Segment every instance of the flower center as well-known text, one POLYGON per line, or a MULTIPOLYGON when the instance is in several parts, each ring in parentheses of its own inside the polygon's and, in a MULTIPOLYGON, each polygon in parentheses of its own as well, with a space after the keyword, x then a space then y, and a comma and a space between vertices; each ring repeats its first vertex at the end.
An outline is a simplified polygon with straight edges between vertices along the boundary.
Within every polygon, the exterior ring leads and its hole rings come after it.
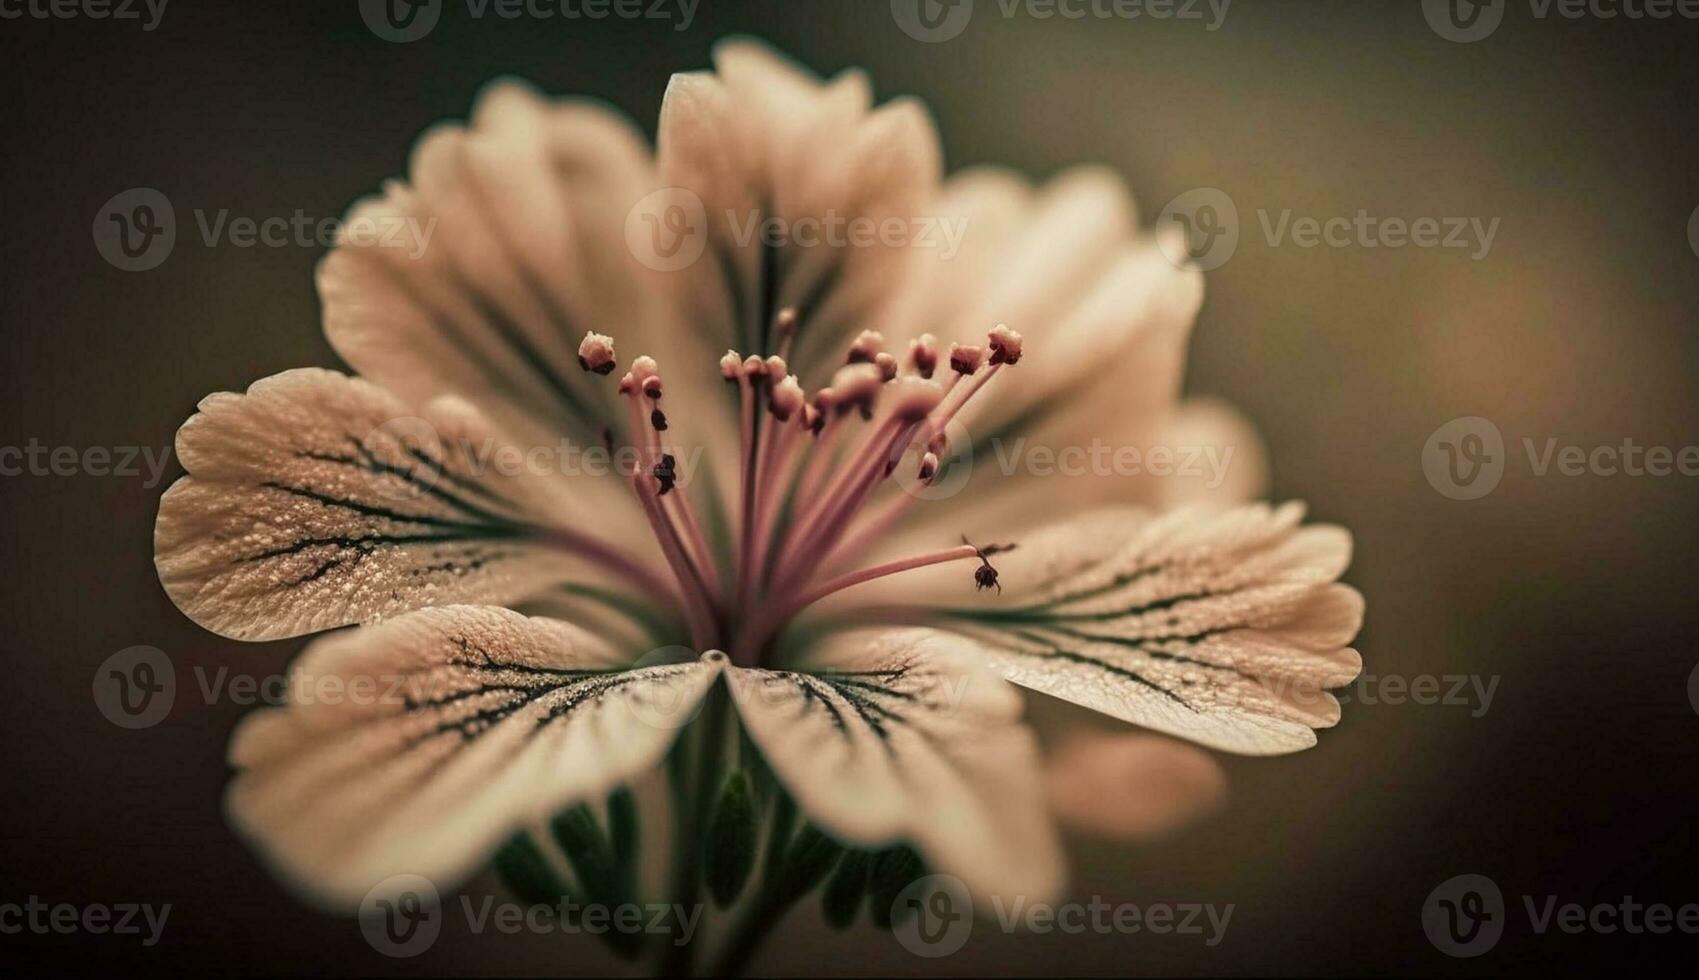
MULTIPOLYGON (((762 664, 774 639, 797 613, 832 594, 887 576, 949 561, 977 561, 973 577, 977 588, 1001 587, 989 559, 1014 545, 962 545, 834 575, 824 574, 855 559, 889 532, 918 497, 904 492, 869 513, 868 504, 912 449, 920 455, 916 476, 923 485, 937 481, 949 460, 947 426, 1005 366, 1017 364, 1022 353, 1022 336, 1002 324, 990 331, 986 346, 951 344, 940 381, 940 350, 931 334, 913 340, 903 361, 887 350, 883 335, 868 330, 855 339, 829 385, 809 395, 785 362, 799 322, 789 309, 774 320, 780 352, 766 358, 729 351, 719 361, 721 377, 738 388, 740 412, 739 495, 733 561, 722 571, 687 495, 676 491, 676 458, 663 449, 660 434, 668 430, 660 367, 652 356, 637 356, 617 386, 626 403, 635 462, 622 475, 629 482, 674 577, 696 648, 727 650, 735 663, 762 664)), ((586 372, 608 376, 616 363, 613 338, 589 332, 580 346, 579 361, 586 372)))

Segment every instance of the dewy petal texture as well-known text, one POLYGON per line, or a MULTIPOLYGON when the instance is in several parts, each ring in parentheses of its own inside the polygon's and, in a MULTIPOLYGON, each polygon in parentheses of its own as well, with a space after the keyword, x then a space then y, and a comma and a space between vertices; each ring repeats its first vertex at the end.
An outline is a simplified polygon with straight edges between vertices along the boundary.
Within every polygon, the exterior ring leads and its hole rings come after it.
POLYGON ((995 558, 1004 594, 977 593, 959 569, 924 569, 872 599, 890 602, 936 602, 946 610, 942 624, 977 638, 1011 681, 1103 713, 1224 751, 1258 755, 1293 752, 1316 744, 1313 729, 1336 724, 1340 706, 1326 690, 1348 684, 1361 670, 1361 657, 1348 645, 1362 622, 1363 602, 1356 590, 1335 582, 1350 560, 1350 534, 1332 525, 1301 527, 1302 507, 1252 505, 1216 514, 1190 509, 1158 517, 1134 510, 1099 511, 1043 529, 1022 539, 1017 550, 995 558))
POLYGON ((881 634, 856 633, 838 637, 811 663, 810 672, 729 668, 726 679, 750 736, 808 818, 836 837, 866 847, 911 840, 933 869, 960 877, 978 897, 1022 895, 1037 901, 1057 893, 1064 869, 1046 809, 1035 742, 1019 720, 1020 698, 988 668, 972 643, 943 632, 904 630, 881 634))
POLYGON ((565 481, 504 474, 476 455, 507 445, 466 403, 443 399, 417 416, 388 392, 366 381, 319 369, 301 369, 258 381, 244 394, 210 395, 178 433, 177 454, 189 473, 163 496, 155 532, 156 564, 162 583, 176 604, 200 624, 221 634, 244 640, 273 639, 363 622, 421 606, 471 601, 513 603, 558 584, 581 566, 540 542, 552 532, 543 521, 580 513, 565 481))
POLYGON ((709 660, 626 670, 608 645, 573 625, 488 607, 457 606, 418 611, 386 623, 316 641, 291 670, 291 704, 247 717, 231 742, 230 762, 239 772, 226 801, 234 821, 298 888, 334 908, 352 908, 372 888, 397 874, 419 874, 446 888, 472 874, 508 836, 574 802, 594 799, 656 766, 720 672, 709 660))

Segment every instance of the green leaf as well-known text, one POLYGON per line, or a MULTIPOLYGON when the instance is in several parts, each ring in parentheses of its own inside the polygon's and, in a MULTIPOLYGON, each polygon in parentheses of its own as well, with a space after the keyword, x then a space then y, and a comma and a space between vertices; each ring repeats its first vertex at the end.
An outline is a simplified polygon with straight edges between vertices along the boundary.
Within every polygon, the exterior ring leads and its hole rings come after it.
POLYGON ((872 855, 864 851, 849 851, 842 859, 826 885, 822 898, 823 913, 827 923, 836 929, 845 929, 854 923, 867 890, 873 863, 872 855))
POLYGON ((889 929, 905 920, 909 911, 893 909, 903 889, 926 874, 924 862, 912 848, 900 845, 882 851, 874 856, 870 882, 871 904, 870 911, 873 922, 881 929, 889 929))
POLYGON ((718 907, 726 907, 741 893, 755 867, 757 850, 758 816, 749 779, 741 769, 729 774, 722 786, 711 815, 704 844, 704 876, 711 896, 718 907))

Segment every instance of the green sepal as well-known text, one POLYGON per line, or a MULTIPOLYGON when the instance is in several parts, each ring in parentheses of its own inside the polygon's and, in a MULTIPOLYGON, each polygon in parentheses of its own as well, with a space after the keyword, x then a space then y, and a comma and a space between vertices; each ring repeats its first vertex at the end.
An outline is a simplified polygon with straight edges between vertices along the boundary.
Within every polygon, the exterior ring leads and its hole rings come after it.
POLYGON ((868 852, 858 850, 846 853, 828 881, 822 895, 822 908, 826 922, 835 929, 844 929, 853 924, 867 892, 873 860, 868 852))
POLYGON ((790 843, 777 886, 778 899, 785 904, 793 902, 812 891, 832 870, 845 850, 841 844, 809 824, 800 829, 790 843))
POLYGON ((749 880, 756 863, 759 818, 749 778, 743 770, 736 770, 728 775, 721 788, 712 811, 704 844, 704 878, 710 894, 717 907, 723 908, 735 901, 749 880))
POLYGON ((498 850, 493 861, 494 869, 509 891, 522 902, 531 906, 539 905, 560 906, 569 897, 567 888, 529 833, 522 832, 512 838, 498 850))
POLYGON ((894 910, 898 897, 907 886, 925 875, 926 871, 924 862, 914 850, 906 846, 899 845, 879 852, 873 858, 870 879, 870 914, 875 925, 882 929, 889 929, 905 920, 912 910, 894 910))

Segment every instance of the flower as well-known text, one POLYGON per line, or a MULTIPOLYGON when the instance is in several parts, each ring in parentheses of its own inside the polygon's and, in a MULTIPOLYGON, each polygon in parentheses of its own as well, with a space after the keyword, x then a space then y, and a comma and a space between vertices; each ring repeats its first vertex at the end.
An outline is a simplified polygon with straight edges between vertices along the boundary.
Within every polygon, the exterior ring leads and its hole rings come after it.
MULTIPOLYGON (((452 883, 479 869, 503 842, 577 803, 594 803, 657 766, 687 727, 684 807, 711 808, 721 768, 765 767, 811 825, 857 849, 912 844, 929 867, 960 877, 974 894, 1053 894, 1063 878, 1041 761, 1012 683, 1216 750, 1258 755, 1302 750, 1339 717, 1329 690, 1357 675, 1361 596, 1337 580, 1350 558, 1346 531, 1302 524, 1300 506, 1228 505, 1259 482, 1254 458, 1214 497, 1180 480, 1061 480, 973 465, 969 442, 1152 447, 1173 438, 1255 454, 1244 422, 1218 404, 1176 404, 1184 339, 1201 300, 1201 277, 1139 233, 1120 181, 1100 169, 1075 170, 1036 190, 1004 170, 975 169, 944 182, 931 120, 912 99, 871 107, 868 80, 852 70, 825 84, 750 41, 719 45, 715 72, 675 75, 662 109, 656 155, 612 112, 582 102, 549 103, 516 82, 492 85, 466 125, 433 128, 414 150, 408 179, 353 207, 349 227, 435 227, 432 248, 388 249, 382 235, 348 236, 318 272, 328 338, 360 376, 298 369, 205 400, 177 437, 187 475, 163 497, 156 532, 157 569, 170 597, 202 626, 240 640, 269 640, 357 625, 313 642, 292 669, 296 678, 396 678, 393 697, 294 700, 246 719, 232 741, 231 818, 296 888, 344 909, 400 872, 452 883), (885 239, 818 246, 748 236, 749 220, 954 221, 968 232, 956 254, 885 239), (676 269, 644 251, 665 233, 692 237, 701 257, 676 269), (561 476, 560 457, 605 450, 612 471, 561 476)), ((1214 785, 1195 753, 1179 753, 1180 774, 1192 810, 1214 785)), ((1161 751, 1124 753, 1141 773, 1163 772, 1161 751)), ((1132 821, 1141 829, 1168 823, 1156 805, 1132 821)), ((699 832, 705 816, 682 812, 681 833, 699 832)))

